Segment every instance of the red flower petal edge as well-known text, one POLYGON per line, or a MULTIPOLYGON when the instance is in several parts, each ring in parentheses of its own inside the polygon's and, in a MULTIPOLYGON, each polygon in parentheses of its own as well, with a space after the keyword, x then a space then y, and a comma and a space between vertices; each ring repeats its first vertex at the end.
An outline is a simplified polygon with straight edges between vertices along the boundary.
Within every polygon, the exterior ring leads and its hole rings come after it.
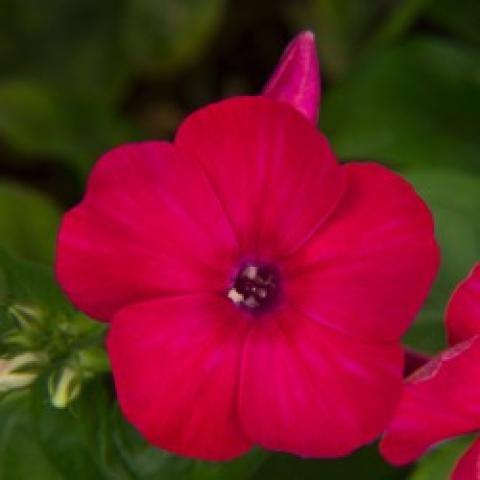
POLYGON ((202 291, 208 288, 222 290, 229 277, 229 269, 237 254, 237 241, 223 212, 223 208, 198 164, 166 142, 147 142, 141 144, 127 145, 114 149, 101 158, 91 173, 84 200, 64 216, 59 233, 56 263, 56 274, 61 285, 75 305, 96 319, 110 321, 115 313, 125 306, 147 299, 202 291))
POLYGON ((285 307, 270 318, 265 318, 250 328, 244 348, 238 398, 239 418, 243 431, 254 443, 269 449, 291 452, 303 457, 338 457, 349 453, 376 438, 393 414, 393 410, 400 395, 403 359, 403 352, 398 343, 365 343, 338 333, 306 317, 291 307, 285 307))
POLYGON ((346 334, 370 340, 386 341, 398 339, 406 330, 422 305, 437 271, 439 260, 439 252, 433 236, 433 222, 430 212, 409 184, 399 176, 378 164, 366 163, 351 163, 343 166, 347 179, 347 187, 337 208, 307 245, 285 263, 292 278, 287 287, 287 295, 300 311, 317 321, 346 334), (413 283, 411 273, 417 269, 417 275, 413 283))
POLYGON ((345 173, 336 160, 327 141, 308 120, 287 104, 262 97, 239 97, 210 105, 193 113, 179 127, 175 140, 175 146, 190 158, 194 158, 201 166, 223 206, 225 213, 237 235, 242 253, 246 255, 254 254, 261 257, 284 256, 296 250, 312 236, 336 206, 345 188, 345 173))
POLYGON ((460 459, 455 468, 452 476, 452 480, 480 480, 480 439, 477 439, 460 459))
POLYGON ((426 452, 426 450, 440 441, 477 430, 480 424, 480 383, 474 380, 478 377, 478 366, 480 362, 480 336, 475 336, 443 352, 411 376, 408 380, 394 418, 387 430, 381 444, 381 452, 388 461, 395 464, 403 464, 411 462, 426 452))
MULTIPOLYGON (((476 382, 480 360, 480 269, 478 263, 465 280, 460 283, 451 297, 446 314, 446 323, 449 339, 453 346, 435 357, 411 376, 407 381, 399 406, 392 422, 385 433, 380 448, 385 458, 396 465, 411 462, 420 456, 429 448, 442 440, 478 430, 480 426, 480 385, 476 382)), ((465 455, 458 465, 453 478, 472 479, 480 478, 479 471, 478 446, 476 442, 473 448, 465 455)))
POLYGON ((467 339, 476 334, 480 334, 480 262, 472 270, 466 279, 459 284, 452 297, 447 308, 446 319, 446 325, 449 341, 452 345, 463 340, 467 339))

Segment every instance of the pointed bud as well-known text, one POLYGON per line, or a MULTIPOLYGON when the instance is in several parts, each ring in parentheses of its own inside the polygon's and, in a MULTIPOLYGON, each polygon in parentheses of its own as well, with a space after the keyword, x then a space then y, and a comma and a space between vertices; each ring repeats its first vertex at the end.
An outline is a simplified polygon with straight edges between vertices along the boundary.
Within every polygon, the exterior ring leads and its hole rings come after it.
POLYGON ((297 35, 288 45, 275 70, 262 93, 264 96, 289 103, 315 124, 318 118, 320 95, 320 80, 319 67, 314 34, 308 30, 297 35))
POLYGON ((0 359, 0 392, 5 392, 12 389, 24 387, 32 383, 38 377, 38 369, 46 363, 47 357, 42 353, 38 352, 27 352, 8 359, 0 359))
POLYGON ((31 306, 27 305, 18 304, 14 304, 8 308, 8 312, 15 320, 19 328, 27 330, 32 328, 42 317, 42 312, 36 307, 31 306))
POLYGON ((17 329, 13 329, 4 333, 0 338, 0 344, 3 344, 5 346, 10 346, 19 347, 23 350, 27 350, 33 347, 32 342, 28 335, 25 335, 25 332, 17 329))
POLYGON ((57 408, 64 408, 77 397, 81 389, 81 383, 79 374, 73 369, 67 366, 60 371, 59 373, 51 375, 48 382, 48 388, 52 405, 57 408))

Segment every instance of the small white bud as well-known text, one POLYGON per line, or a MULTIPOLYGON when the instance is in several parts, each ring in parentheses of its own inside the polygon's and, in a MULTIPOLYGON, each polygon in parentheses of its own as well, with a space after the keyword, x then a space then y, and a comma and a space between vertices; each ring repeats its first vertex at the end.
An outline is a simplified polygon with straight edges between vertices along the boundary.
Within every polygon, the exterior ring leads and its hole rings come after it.
POLYGON ((33 367, 38 367, 46 362, 46 355, 40 352, 27 352, 8 359, 0 359, 0 392, 5 392, 12 389, 24 387, 32 383, 38 377, 38 371, 36 372, 33 367))
POLYGON ((77 371, 66 365, 60 373, 51 375, 48 382, 48 388, 52 405, 57 408, 64 408, 77 397, 81 389, 81 385, 79 375, 77 371))

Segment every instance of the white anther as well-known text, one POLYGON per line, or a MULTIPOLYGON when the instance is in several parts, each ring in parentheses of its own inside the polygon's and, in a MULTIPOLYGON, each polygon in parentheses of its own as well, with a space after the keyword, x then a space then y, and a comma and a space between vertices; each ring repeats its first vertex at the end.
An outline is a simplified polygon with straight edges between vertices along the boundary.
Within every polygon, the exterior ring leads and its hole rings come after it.
POLYGON ((243 276, 251 280, 255 280, 257 277, 258 271, 258 267, 254 266, 255 265, 251 265, 244 269, 242 276, 243 276))
POLYGON ((237 291, 237 290, 233 288, 229 290, 227 295, 230 300, 232 300, 233 303, 238 304, 243 302, 244 300, 244 296, 237 291))

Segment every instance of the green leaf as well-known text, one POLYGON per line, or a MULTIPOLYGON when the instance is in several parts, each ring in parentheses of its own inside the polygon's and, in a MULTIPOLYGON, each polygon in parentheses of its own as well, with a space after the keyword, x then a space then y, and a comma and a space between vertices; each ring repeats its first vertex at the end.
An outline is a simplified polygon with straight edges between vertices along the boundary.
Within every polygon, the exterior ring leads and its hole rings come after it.
POLYGON ((161 478, 180 480, 219 480, 223 479, 234 480, 246 480, 250 479, 269 455, 264 451, 256 449, 238 459, 228 462, 215 463, 192 460, 171 454, 153 447, 143 440, 134 428, 127 424, 118 410, 115 407, 112 411, 112 427, 107 431, 107 435, 113 435, 119 452, 131 471, 135 471, 141 480, 154 480, 161 478))
POLYGON ((11 310, 12 306, 28 308, 33 312, 31 322, 26 317, 26 325, 19 327, 18 335, 23 335, 27 340, 27 350, 39 351, 47 354, 48 364, 43 367, 43 373, 39 381, 33 384, 30 405, 32 415, 27 419, 34 427, 35 437, 29 436, 30 443, 38 442, 49 461, 65 479, 103 479, 100 468, 94 460, 97 454, 95 441, 97 433, 98 417, 102 402, 102 390, 87 390, 88 394, 81 396, 81 400, 74 401, 70 408, 62 410, 53 408, 47 386, 48 380, 53 373, 61 371, 67 366, 82 368, 86 353, 90 352, 85 365, 85 380, 94 374, 88 374, 89 365, 104 352, 95 352, 95 348, 103 339, 103 325, 92 321, 76 312, 62 294, 53 278, 51 271, 46 267, 15 259, 4 252, 0 250, 0 326, 8 332, 13 328, 11 310))
POLYGON ((95 380, 86 385, 80 396, 69 408, 61 410, 53 408, 49 403, 45 385, 40 382, 35 389, 33 399, 33 408, 36 430, 42 447, 51 461, 66 478, 82 480, 86 478, 112 480, 156 480, 161 478, 180 480, 248 480, 267 456, 266 452, 256 450, 239 459, 229 462, 217 463, 196 461, 170 454, 150 445, 125 421, 112 397, 112 392, 102 380, 95 380))
POLYGON ((74 166, 80 173, 85 174, 98 156, 111 147, 130 141, 134 135, 129 126, 125 124, 110 111, 92 98, 86 99, 69 95, 64 92, 51 90, 32 82, 13 80, 0 83, 0 137, 15 151, 29 157, 47 156, 74 166))
POLYGON ((317 45, 321 62, 322 71, 330 80, 337 81, 345 76, 355 64, 359 58, 372 49, 384 46, 402 36, 421 14, 432 0, 407 0, 387 2, 380 0, 309 0, 306 4, 302 3, 298 5, 293 4, 289 17, 297 30, 309 28, 315 32, 317 39, 317 45))
POLYGON ((309 460, 283 454, 272 455, 269 460, 261 466, 251 480, 261 480, 269 478, 277 480, 308 480, 331 479, 380 480, 400 480, 405 478, 406 469, 393 468, 385 463, 380 456, 376 446, 364 448, 345 458, 334 460, 309 460))
POLYGON ((123 19, 124 1, 110 0, 77 0, 73 2, 68 0, 44 0, 40 9, 37 0, 3 0, 2 5, 2 14, 0 18, 0 76, 4 78, 27 78, 33 81, 49 85, 56 89, 82 95, 86 99, 93 99, 104 103, 118 98, 123 91, 130 72, 121 30, 123 19))
POLYGON ((30 399, 28 393, 22 392, 15 392, 0 399, 0 479, 5 480, 23 480, 27 479, 44 480, 63 480, 55 468, 48 460, 39 444, 36 442, 32 419, 30 412, 30 399))
POLYGON ((244 480, 254 478, 259 469, 271 455, 267 452, 260 449, 255 449, 250 452, 237 459, 228 462, 218 463, 195 462, 191 471, 184 480, 220 480, 224 479, 233 480, 244 480))
POLYGON ((40 444, 50 461, 65 478, 78 479, 102 479, 101 474, 94 460, 93 446, 89 441, 89 416, 96 414, 92 406, 97 404, 90 404, 90 408, 86 409, 85 400, 76 402, 68 409, 57 409, 50 404, 45 382, 38 382, 33 391, 33 411, 34 423, 40 444))
POLYGON ((130 55, 130 59, 138 68, 153 74, 164 74, 188 64, 198 56, 215 33, 219 25, 225 5, 225 0, 129 0, 126 16, 125 34, 126 42, 130 55))
POLYGON ((382 2, 375 0, 311 0, 305 5, 293 5, 290 17, 294 17, 295 29, 310 28, 316 33, 319 55, 322 60, 322 70, 329 78, 334 79, 341 77, 347 72, 366 39, 367 34, 373 25, 382 7, 382 2))
POLYGON ((57 230, 60 218, 60 210, 47 196, 27 187, 5 181, 0 181, 0 243, 7 250, 22 257, 33 260, 50 263, 53 259, 57 230))
POLYGON ((423 459, 419 463, 413 472, 408 478, 408 480, 450 480, 450 475, 455 464, 473 441, 471 437, 464 437, 449 441, 437 447, 423 459))
POLYGON ((434 0, 404 0, 397 2, 391 2, 395 5, 392 9, 392 12, 386 15, 386 20, 383 21, 383 25, 375 32, 369 42, 367 50, 381 47, 386 45, 403 36, 421 15, 428 6, 434 0))
POLYGON ((424 308, 408 333, 406 339, 406 343, 422 350, 437 351, 445 345, 443 324, 445 307, 455 287, 467 274, 480 257, 480 219, 478 213, 480 209, 480 178, 457 171, 436 169, 409 171, 406 175, 429 206, 434 216, 436 227, 436 235, 442 251, 442 262, 440 272, 424 308))
POLYGON ((55 155, 61 154, 63 150, 62 143, 67 143, 71 140, 68 129, 65 124, 65 113, 59 105, 46 90, 34 84, 22 81, 9 81, 0 83, 0 133, 3 139, 13 148, 24 154, 55 155))
POLYGON ((55 280, 51 269, 45 266, 14 258, 0 248, 0 335, 0 347, 3 353, 20 353, 24 351, 40 351, 47 355, 49 364, 53 367, 61 370, 66 364, 78 371, 82 378, 90 378, 96 374, 108 371, 109 367, 103 347, 105 325, 99 322, 95 322, 74 309, 61 290, 55 280))
POLYGON ((398 167, 429 165, 437 167, 443 165, 456 165, 476 172, 480 155, 480 137, 478 133, 478 112, 480 108, 480 90, 479 86, 480 56, 478 51, 459 48, 437 39, 423 38, 409 41, 369 57, 368 61, 359 65, 346 81, 330 90, 324 100, 321 114, 323 126, 338 155, 345 159, 357 159, 376 160, 398 167))
POLYGON ((51 269, 45 266, 22 260, 17 259, 7 254, 4 250, 0 249, 0 307, 6 307, 14 303, 38 307, 48 310, 59 310, 63 312, 71 313, 73 309, 59 288, 54 279, 51 269))
POLYGON ((459 2, 458 0, 436 0, 431 2, 429 10, 429 18, 438 25, 445 28, 466 40, 474 43, 480 45, 480 2, 477 0, 463 0, 459 2))

